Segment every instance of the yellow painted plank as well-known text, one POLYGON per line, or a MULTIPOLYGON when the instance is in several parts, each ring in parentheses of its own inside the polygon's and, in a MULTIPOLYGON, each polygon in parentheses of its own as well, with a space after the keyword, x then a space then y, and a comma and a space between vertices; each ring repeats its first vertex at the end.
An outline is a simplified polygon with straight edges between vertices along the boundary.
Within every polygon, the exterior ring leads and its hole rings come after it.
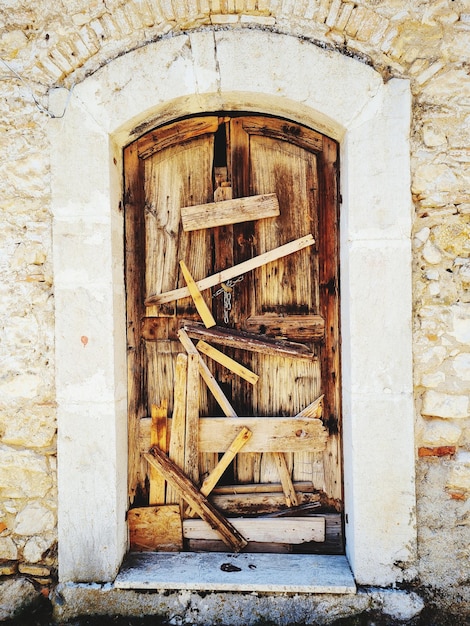
POLYGON ((196 283, 190 273, 184 261, 181 259, 180 264, 181 269, 191 296, 202 320, 206 327, 209 328, 216 325, 216 322, 205 301, 202 296, 196 283))

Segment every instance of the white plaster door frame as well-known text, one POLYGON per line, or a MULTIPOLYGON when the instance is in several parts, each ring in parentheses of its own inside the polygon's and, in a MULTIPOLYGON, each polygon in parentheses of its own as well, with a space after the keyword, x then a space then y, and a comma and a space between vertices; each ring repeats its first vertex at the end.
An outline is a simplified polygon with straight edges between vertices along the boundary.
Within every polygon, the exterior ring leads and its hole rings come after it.
MULTIPOLYGON (((358 584, 390 585, 412 572, 415 555, 413 402, 411 356, 411 213, 409 151, 410 95, 408 81, 394 79, 385 84, 373 69, 350 58, 288 36, 253 30, 221 31, 206 31, 176 36, 145 46, 118 58, 75 87, 64 118, 50 121, 51 166, 56 314, 56 376, 58 411, 59 571, 60 581, 111 581, 115 577, 127 548, 127 479, 125 299, 123 275, 122 148, 146 130, 184 115, 231 109, 267 113, 301 122, 341 142, 341 233, 342 355, 346 536, 347 555, 358 584)), ((64 89, 51 93, 51 108, 59 111, 68 97, 64 89)))

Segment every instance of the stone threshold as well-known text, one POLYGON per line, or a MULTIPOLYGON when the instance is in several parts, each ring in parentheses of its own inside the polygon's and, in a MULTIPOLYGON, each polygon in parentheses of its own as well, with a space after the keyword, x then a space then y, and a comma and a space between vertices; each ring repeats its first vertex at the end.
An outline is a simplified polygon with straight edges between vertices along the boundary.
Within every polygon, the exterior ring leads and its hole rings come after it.
POLYGON ((128 554, 114 583, 115 589, 222 591, 345 594, 356 594, 356 585, 346 557, 342 555, 305 555, 254 553, 235 554, 231 553, 172 553, 132 553, 128 554))

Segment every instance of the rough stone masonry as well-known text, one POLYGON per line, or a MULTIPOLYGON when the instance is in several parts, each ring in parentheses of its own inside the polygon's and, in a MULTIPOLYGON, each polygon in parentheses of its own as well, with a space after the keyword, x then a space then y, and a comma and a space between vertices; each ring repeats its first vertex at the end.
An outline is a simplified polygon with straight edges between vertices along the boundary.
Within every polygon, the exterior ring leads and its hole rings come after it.
MULTIPOLYGON (((470 611, 469 575, 470 405, 470 0, 357 0, 270 0, 75 0, 53 4, 44 0, 4 0, 0 8, 0 139, 3 153, 0 163, 0 202, 2 227, 0 231, 0 359, 0 575, 16 581, 30 580, 44 588, 53 584, 56 568, 56 429, 54 367, 54 278, 52 270, 50 155, 47 142, 48 92, 56 86, 72 87, 115 58, 147 43, 197 29, 258 29, 284 33, 356 58, 358 63, 369 63, 386 81, 393 77, 409 78, 412 90, 411 144, 413 215, 413 340, 418 539, 417 586, 429 592, 428 601, 455 612, 470 611)), ((14 582, 19 598, 30 598, 23 582, 14 582)))

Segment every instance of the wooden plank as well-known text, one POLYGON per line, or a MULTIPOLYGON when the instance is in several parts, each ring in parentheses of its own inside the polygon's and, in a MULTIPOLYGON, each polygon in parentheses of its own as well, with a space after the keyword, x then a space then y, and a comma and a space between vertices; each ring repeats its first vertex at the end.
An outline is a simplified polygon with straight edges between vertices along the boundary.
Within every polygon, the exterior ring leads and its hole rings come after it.
MULTIPOLYGON (((177 355, 175 371, 174 405, 173 412, 173 418, 171 424, 171 430, 169 450, 169 458, 180 468, 184 468, 184 451, 185 439, 186 417, 187 366, 187 355, 182 353, 177 355)), ((169 484, 167 490, 166 503, 171 504, 179 502, 179 494, 169 484)), ((148 449, 149 445, 145 447, 148 449)))
POLYGON ((323 402, 324 396, 323 394, 311 403, 298 413, 295 417, 299 418, 301 417, 318 418, 322 418, 323 406, 323 402))
POLYGON ((338 234, 339 222, 338 181, 338 147, 335 141, 325 137, 323 155, 320 166, 324 189, 321 195, 319 218, 319 232, 325 233, 319 242, 318 251, 320 262, 319 270, 320 288, 320 314, 325 318, 325 342, 320 354, 322 367, 322 390, 324 394, 323 418, 329 429, 330 435, 323 458, 325 478, 325 490, 329 496, 338 500, 342 500, 342 459, 340 435, 341 429, 341 358, 339 291, 339 238, 338 234))
POLYGON ((156 447, 152 447, 144 456, 148 463, 161 471, 165 478, 179 493, 180 497, 184 499, 191 507, 195 509, 199 516, 209 524, 223 540, 225 544, 236 552, 243 548, 248 543, 237 529, 213 507, 209 501, 203 496, 193 484, 173 462, 163 453, 156 447))
POLYGON ((208 328, 217 325, 209 309, 198 288, 185 263, 182 259, 180 265, 183 275, 188 287, 191 297, 192 297, 197 310, 203 321, 205 326, 208 328))
POLYGON ((297 506, 298 502, 297 496, 293 485, 290 473, 288 469, 286 459, 284 453, 280 452, 274 452, 272 453, 273 460, 278 470, 286 500, 286 504, 288 507, 297 506))
POLYGON ((289 121, 287 124, 285 120, 272 118, 254 117, 249 116, 242 118, 243 129, 248 133, 270 137, 276 139, 280 139, 285 142, 290 142, 314 152, 321 152, 323 148, 323 136, 319 133, 300 125, 289 121))
MULTIPOLYGON (((201 493, 205 496, 209 495, 216 485, 227 468, 241 448, 245 445, 248 440, 253 434, 246 428, 242 428, 231 444, 210 474, 203 482, 200 489, 201 493)), ((196 513, 190 510, 185 513, 189 518, 196 513)))
MULTIPOLYGON (((196 282, 197 288, 202 291, 223 282, 241 275, 268 263, 308 247, 315 243, 314 237, 310 234, 283 245, 232 267, 200 280, 196 282)), ((159 294, 152 295, 145 300, 145 306, 151 306, 168 302, 187 297, 191 295, 189 289, 186 287, 159 294)))
POLYGON ((318 315, 288 315, 272 313, 266 313, 262 315, 252 316, 244 321, 242 326, 243 330, 272 337, 294 341, 306 342, 323 340, 325 331, 325 323, 323 318, 318 315))
POLYGON ((276 194, 272 193, 216 202, 186 207, 181 208, 181 214, 184 231, 191 231, 205 228, 209 228, 272 217, 276 217, 280 214, 279 205, 276 194))
MULTIPOLYGON (((325 539, 325 519, 321 517, 310 518, 306 517, 288 517, 284 518, 257 518, 253 519, 231 518, 231 522, 244 537, 248 541, 274 543, 300 544, 314 541, 322 543, 325 539)), ((210 540, 219 539, 217 534, 205 520, 193 519, 183 520, 183 535, 185 539, 203 539, 210 540)))
MULTIPOLYGON (((288 554, 293 552, 293 546, 289 544, 248 542, 247 546, 241 551, 244 553, 263 553, 288 554)), ((226 552, 226 547, 222 541, 207 540, 201 539, 188 539, 186 543, 189 551, 194 552, 226 552)))
MULTIPOLYGON (((209 499, 217 509, 228 515, 239 516, 244 516, 263 515, 275 513, 284 510, 293 510, 291 509, 286 509, 285 497, 283 492, 243 494, 218 494, 213 492, 210 494, 209 499)), ((308 505, 314 508, 320 507, 320 495, 312 493, 297 492, 297 496, 299 505, 308 505)))
POLYGON ((126 282, 127 330, 128 438, 128 488, 129 500, 132 502, 138 488, 143 488, 145 474, 141 469, 141 460, 138 448, 139 422, 141 417, 147 413, 147 399, 142 381, 144 376, 145 353, 143 343, 140 336, 140 321, 144 313, 142 302, 145 297, 145 272, 141 271, 145 264, 145 234, 143 204, 143 172, 142 162, 139 158, 136 145, 132 144, 124 150, 125 185, 124 194, 125 226, 125 272, 126 282))
MULTIPOLYGON (((152 424, 150 441, 151 445, 157 445, 162 451, 167 452, 167 417, 168 403, 166 399, 159 405, 151 404, 151 414, 152 424)), ((149 505, 165 504, 165 499, 166 483, 160 473, 153 468, 150 468, 149 479, 149 505)))
POLYGON ((199 446, 202 452, 225 451, 243 426, 252 431, 253 435, 244 448, 244 452, 292 452, 306 450, 312 451, 325 449, 327 433, 320 420, 312 420, 300 418, 282 417, 256 417, 220 418, 208 417, 200 419, 199 446))
MULTIPOLYGON (((183 547, 182 522, 178 505, 167 505, 165 506, 155 506, 134 508, 129 510, 127 517, 129 530, 130 548, 131 551, 163 551, 167 552, 176 551, 181 551, 183 547)), ((153 468, 156 473, 157 469, 153 468)))
POLYGON ((199 480, 198 461, 199 403, 199 356, 196 354, 187 354, 187 381, 186 404, 185 448, 184 471, 186 476, 194 483, 198 484, 199 480))
POLYGON ((201 352, 249 382, 253 385, 257 383, 259 376, 233 359, 229 357, 204 341, 200 340, 195 347, 201 352))
MULTIPOLYGON (((221 485, 214 488, 213 493, 222 494, 243 494, 266 493, 270 493, 283 492, 283 488, 282 483, 256 483, 252 484, 221 485)), ((296 492, 314 492, 314 486, 312 482, 308 481, 298 481, 294 483, 293 482, 296 492)))
MULTIPOLYGON (((333 514, 328 513, 319 515, 325 519, 325 541, 321 543, 312 542, 302 546, 302 552, 313 554, 343 554, 344 550, 342 534, 342 529, 341 514, 333 514)), ((294 551, 292 545, 284 544, 274 544, 252 542, 248 542, 247 546, 243 550, 243 552, 275 552, 277 553, 294 551)), ((206 551, 219 552, 227 550, 222 541, 218 541, 195 540, 187 540, 188 549, 192 551, 206 551)), ((312 517, 317 516, 313 513, 312 517)))
POLYGON ((260 338, 259 335, 224 327, 218 326, 207 329, 201 323, 184 320, 183 327, 191 338, 200 338, 217 344, 263 354, 313 361, 315 356, 306 345, 269 338, 260 338))
POLYGON ((197 353, 199 360, 199 372, 204 381, 218 403, 225 415, 229 417, 236 417, 235 411, 228 400, 203 359, 187 334, 183 328, 178 331, 178 337, 188 353, 197 353))
MULTIPOLYGON (((244 447, 243 452, 277 452, 324 451, 327 437, 327 431, 320 420, 307 418, 277 417, 205 417, 199 418, 199 452, 225 452, 242 428, 246 427, 254 434, 244 447)), ((140 419, 141 425, 140 448, 142 452, 148 449, 150 444, 150 419, 140 419)), ((174 425, 170 424, 171 431, 170 446, 170 459, 171 455, 174 425)))
POLYGON ((172 145, 186 142, 191 139, 198 136, 215 133, 219 125, 219 118, 216 116, 206 116, 208 117, 194 118, 189 120, 179 121, 145 134, 137 141, 138 151, 140 159, 146 159, 157 152, 172 145))

